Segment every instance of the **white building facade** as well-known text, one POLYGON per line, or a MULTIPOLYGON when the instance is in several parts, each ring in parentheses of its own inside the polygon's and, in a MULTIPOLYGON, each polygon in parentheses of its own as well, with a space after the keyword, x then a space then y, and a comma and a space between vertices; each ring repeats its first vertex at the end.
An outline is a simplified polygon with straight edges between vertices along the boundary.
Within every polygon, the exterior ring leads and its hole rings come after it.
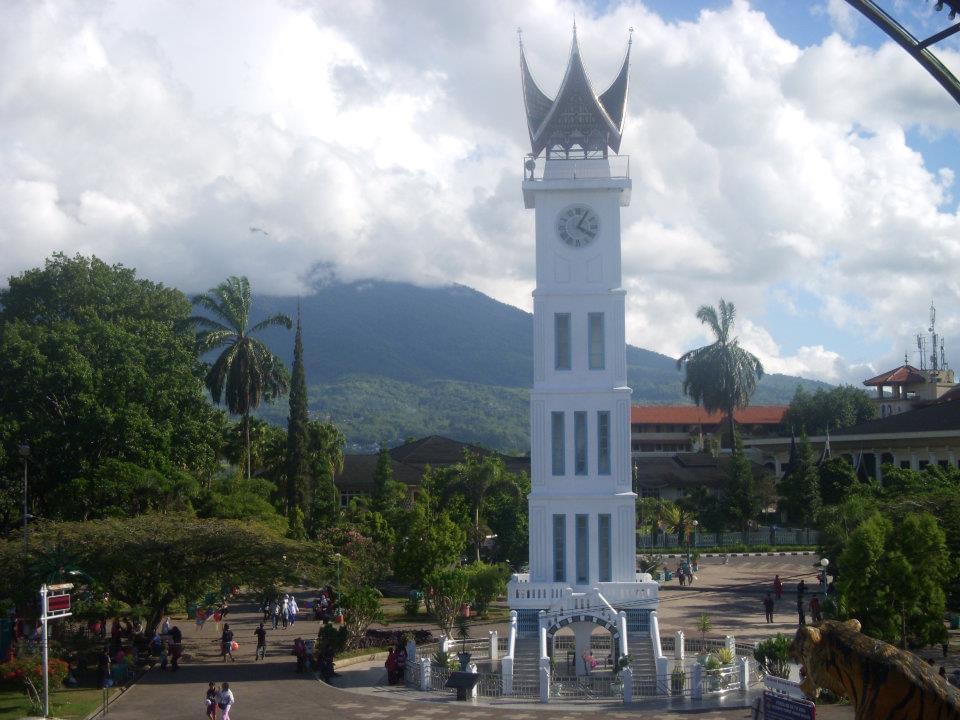
POLYGON ((658 584, 636 572, 635 495, 632 490, 630 430, 630 388, 626 386, 625 293, 621 281, 620 208, 629 205, 631 192, 628 157, 608 153, 619 149, 626 99, 629 51, 617 78, 606 93, 595 95, 586 76, 575 34, 570 59, 556 99, 551 101, 536 87, 521 51, 521 65, 532 152, 526 162, 522 188, 525 207, 535 211, 536 281, 534 296, 534 382, 530 400, 532 492, 529 496, 529 573, 513 575, 508 588, 510 607, 517 610, 520 633, 553 632, 569 625, 577 638, 577 659, 589 645, 591 633, 598 624, 611 630, 620 653, 627 653, 627 635, 647 632, 650 612, 658 605, 658 584))

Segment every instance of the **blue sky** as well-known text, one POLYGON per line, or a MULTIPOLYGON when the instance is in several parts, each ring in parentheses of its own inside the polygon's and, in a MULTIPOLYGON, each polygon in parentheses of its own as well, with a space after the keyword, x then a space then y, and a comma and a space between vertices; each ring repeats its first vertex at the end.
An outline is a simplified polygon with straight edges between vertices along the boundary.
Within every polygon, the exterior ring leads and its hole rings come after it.
MULTIPOLYGON (((955 176, 960 168, 960 109, 911 58, 841 0, 470 0, 366 0, 361 3, 209 0, 203 3, 138 0, 113 4, 66 0, 8 0, 0 9, 0 278, 23 272, 57 251, 97 255, 189 292, 207 289, 232 274, 249 276, 257 292, 307 293, 319 267, 346 279, 380 278, 424 284, 461 283, 528 310, 533 282, 533 218, 520 202, 520 159, 529 151, 518 69, 516 27, 522 27, 530 68, 547 93, 554 92, 566 65, 574 14, 587 71, 603 89, 621 65, 628 27, 635 27, 623 152, 630 154, 634 201, 621 215, 628 342, 674 356, 708 340, 694 316, 698 307, 724 298, 738 307, 738 334, 770 371, 853 383, 901 362, 935 300, 949 355, 960 348, 960 219, 955 176)), ((943 27, 947 17, 922 0, 883 0, 895 16, 923 36, 943 27)), ((936 50, 951 67, 960 66, 957 38, 936 50)))

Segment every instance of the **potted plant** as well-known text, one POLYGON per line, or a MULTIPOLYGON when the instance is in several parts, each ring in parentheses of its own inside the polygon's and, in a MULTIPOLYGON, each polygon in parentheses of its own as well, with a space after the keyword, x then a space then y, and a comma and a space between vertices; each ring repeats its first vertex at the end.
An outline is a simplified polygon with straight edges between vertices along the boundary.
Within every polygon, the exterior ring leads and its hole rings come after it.
POLYGON ((623 683, 623 679, 621 675, 622 671, 631 666, 633 659, 629 653, 618 658, 615 669, 615 675, 613 680, 611 683, 611 690, 616 691, 622 691, 623 683))
POLYGON ((671 674, 671 693, 676 696, 682 695, 685 687, 686 676, 682 666, 675 666, 671 674))
POLYGON ((715 691, 720 689, 720 682, 721 672, 720 674, 721 663, 716 654, 709 654, 704 664, 705 672, 705 682, 707 691, 715 691))
POLYGON ((457 655, 460 665, 460 671, 466 671, 471 658, 471 653, 467 652, 466 647, 466 641, 470 636, 468 618, 462 615, 457 618, 457 636, 461 641, 461 652, 457 655))
MULTIPOLYGON (((714 653, 722 669, 730 667, 734 662, 736 658, 735 652, 728 647, 721 647, 714 653)), ((729 683, 729 676, 720 672, 720 688, 725 690, 729 683)))
POLYGON ((703 664, 705 661, 707 653, 706 638, 706 633, 709 632, 712 627, 712 623, 709 615, 705 613, 702 613, 697 617, 696 626, 701 635, 701 645, 699 657, 699 661, 703 664))
POLYGON ((754 650, 754 657, 758 663, 767 673, 776 677, 789 678, 789 651, 790 639, 779 633, 773 637, 757 643, 754 650))

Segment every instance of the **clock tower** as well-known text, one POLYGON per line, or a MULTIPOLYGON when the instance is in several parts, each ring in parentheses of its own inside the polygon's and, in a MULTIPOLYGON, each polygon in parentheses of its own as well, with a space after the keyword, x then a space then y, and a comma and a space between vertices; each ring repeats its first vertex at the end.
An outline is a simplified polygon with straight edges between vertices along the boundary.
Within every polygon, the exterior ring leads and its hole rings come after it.
POLYGON ((650 641, 650 614, 658 604, 658 585, 649 575, 636 573, 635 510, 630 454, 630 389, 626 384, 625 291, 622 287, 620 209, 630 203, 629 157, 619 155, 627 97, 630 43, 618 75, 606 91, 596 95, 585 71, 575 30, 570 56, 556 99, 550 100, 534 82, 521 45, 521 76, 532 151, 524 161, 523 201, 535 214, 536 282, 534 297, 534 382, 530 399, 532 492, 529 496, 529 573, 512 575, 508 592, 511 608, 517 611, 518 636, 540 633, 542 648, 548 648, 555 632, 569 625, 575 633, 578 668, 598 625, 612 633, 614 655, 632 653, 627 642, 650 641))

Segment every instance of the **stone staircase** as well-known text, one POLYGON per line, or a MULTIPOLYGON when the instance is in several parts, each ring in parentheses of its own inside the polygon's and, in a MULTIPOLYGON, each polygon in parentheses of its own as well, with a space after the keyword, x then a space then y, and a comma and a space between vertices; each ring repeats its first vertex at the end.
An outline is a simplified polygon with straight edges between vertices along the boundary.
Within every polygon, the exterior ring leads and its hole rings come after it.
POLYGON ((633 673, 633 689, 635 697, 657 695, 656 678, 656 664, 654 659, 650 636, 648 633, 629 633, 628 638, 628 646, 630 654, 633 659, 631 666, 633 673))
POLYGON ((514 696, 537 696, 539 689, 539 640, 535 635, 527 636, 518 636, 515 643, 514 664, 514 696))

